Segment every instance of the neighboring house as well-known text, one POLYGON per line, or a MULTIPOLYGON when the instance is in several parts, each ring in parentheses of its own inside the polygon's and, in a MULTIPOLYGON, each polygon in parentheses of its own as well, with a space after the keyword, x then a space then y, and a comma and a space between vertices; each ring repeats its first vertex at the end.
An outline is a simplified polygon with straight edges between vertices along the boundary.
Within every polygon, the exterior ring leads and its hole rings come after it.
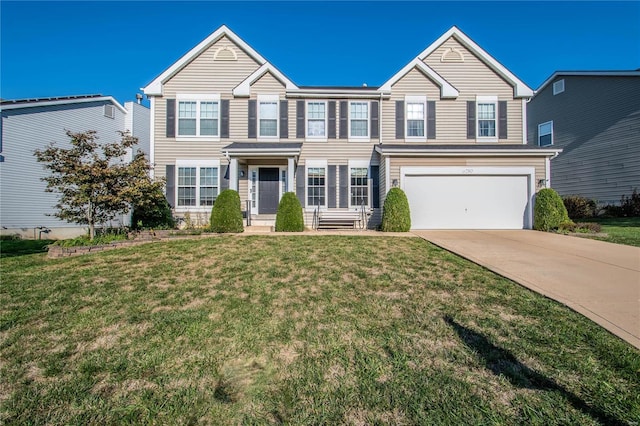
POLYGON ((640 191, 640 70, 632 71, 557 71, 543 83, 528 104, 528 137, 530 145, 563 148, 562 153, 552 161, 551 187, 562 195, 579 195, 597 200, 601 204, 619 204, 622 195, 630 195, 635 187, 640 191))
POLYGON ((373 212, 368 226, 378 225, 385 196, 390 188, 397 185, 408 194, 414 228, 531 228, 534 194, 549 177, 549 160, 558 150, 526 146, 526 102, 534 92, 454 26, 380 87, 325 87, 297 85, 225 26, 221 26, 142 89, 151 101, 151 151, 156 175, 167 177, 167 198, 177 214, 208 215, 218 193, 225 188, 238 190, 244 206, 249 202, 253 218, 273 218, 283 192, 294 191, 302 204, 308 226, 315 210, 357 210, 363 204, 373 212))
MULTIPOLYGON (((3 234, 19 234, 26 238, 38 238, 43 230, 51 231, 42 238, 68 238, 86 233, 86 226, 69 223, 52 216, 59 194, 45 192, 46 183, 40 180, 49 174, 42 164, 37 162, 33 152, 37 149, 42 149, 52 142, 61 147, 71 147, 65 130, 76 132, 96 130, 100 142, 112 142, 121 140, 118 131, 128 130, 139 139, 138 148, 149 155, 150 139, 149 135, 150 123, 149 109, 134 102, 128 102, 123 106, 112 97, 95 95, 35 99, 5 100, 0 101, 1 118, 0 155, 0 222, 3 234)), ((111 224, 129 223, 127 214, 111 224)))

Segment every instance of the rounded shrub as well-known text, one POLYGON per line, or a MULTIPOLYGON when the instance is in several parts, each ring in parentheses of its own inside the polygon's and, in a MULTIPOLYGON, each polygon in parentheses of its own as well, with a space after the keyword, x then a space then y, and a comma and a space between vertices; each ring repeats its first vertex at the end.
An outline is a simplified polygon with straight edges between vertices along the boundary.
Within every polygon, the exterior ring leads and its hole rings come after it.
POLYGON ((301 204, 294 192, 287 192, 282 197, 279 204, 276 217, 275 230, 277 232, 300 232, 304 230, 304 222, 301 204))
POLYGON ((597 210, 597 205, 595 201, 578 195, 570 195, 561 197, 567 211, 569 218, 573 220, 577 219, 595 217, 597 210))
POLYGON ((135 201, 132 214, 131 223, 133 229, 171 229, 175 227, 175 221, 172 214, 171 208, 160 188, 156 188, 150 192, 144 194, 135 201))
POLYGON ((392 188, 387 194, 383 207, 381 230, 384 232, 408 232, 411 227, 411 221, 409 204, 405 193, 399 188, 392 188))
POLYGON ((216 199, 213 206, 210 219, 211 228, 212 232, 221 233, 240 233, 244 231, 241 207, 240 198, 238 192, 234 190, 228 189, 221 192, 216 199))
POLYGON ((534 229, 542 231, 548 231, 559 228, 562 223, 571 222, 568 215, 562 199, 556 191, 550 188, 544 188, 536 194, 534 210, 534 229))

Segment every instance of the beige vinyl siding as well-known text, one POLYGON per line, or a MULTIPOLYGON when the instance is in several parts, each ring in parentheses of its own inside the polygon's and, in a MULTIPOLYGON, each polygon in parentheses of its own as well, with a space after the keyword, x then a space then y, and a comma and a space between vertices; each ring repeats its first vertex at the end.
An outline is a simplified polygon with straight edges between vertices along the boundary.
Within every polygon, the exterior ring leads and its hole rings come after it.
POLYGON ((538 180, 546 179, 545 172, 545 157, 446 157, 418 158, 414 157, 391 157, 390 174, 390 180, 397 179, 400 183, 400 167, 435 167, 456 166, 487 167, 491 166, 498 167, 535 167, 536 188, 538 180))
POLYGON ((251 99, 257 99, 257 95, 264 94, 277 94, 284 98, 285 92, 285 86, 269 72, 267 72, 261 77, 251 85, 251 99))

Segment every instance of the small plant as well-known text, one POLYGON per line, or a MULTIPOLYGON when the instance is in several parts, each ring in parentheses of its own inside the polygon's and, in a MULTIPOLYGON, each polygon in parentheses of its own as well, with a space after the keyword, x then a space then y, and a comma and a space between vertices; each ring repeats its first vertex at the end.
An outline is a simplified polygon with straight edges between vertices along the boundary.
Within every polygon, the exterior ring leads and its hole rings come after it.
POLYGON ((548 188, 544 188, 539 191, 536 196, 534 210, 534 229, 542 231, 550 231, 559 228, 561 224, 571 222, 568 215, 562 199, 555 190, 548 188))
POLYGON ((569 221, 571 222, 564 222, 558 226, 558 231, 561 233, 585 233, 583 234, 597 233, 601 232, 602 228, 599 223, 591 222, 582 222, 576 223, 569 221))
POLYGON ((387 194, 383 207, 383 211, 381 229, 384 232, 408 232, 411 227, 410 209, 406 195, 400 188, 392 188, 387 194))
POLYGON ((276 232, 300 232, 304 230, 304 220, 301 205, 295 193, 291 192, 285 193, 280 201, 277 212, 275 228, 276 232))
POLYGON ((184 215, 184 219, 183 217, 184 223, 184 229, 189 230, 195 229, 195 227, 192 220, 190 212, 187 211, 184 215))
POLYGON ((597 212, 597 203, 591 199, 577 195, 571 195, 562 197, 563 202, 568 214, 569 218, 573 220, 584 218, 590 218, 595 216, 597 212))
POLYGON ((239 233, 244 231, 240 199, 238 192, 234 190, 228 189, 221 192, 217 198, 213 206, 210 220, 212 232, 221 233, 239 233))

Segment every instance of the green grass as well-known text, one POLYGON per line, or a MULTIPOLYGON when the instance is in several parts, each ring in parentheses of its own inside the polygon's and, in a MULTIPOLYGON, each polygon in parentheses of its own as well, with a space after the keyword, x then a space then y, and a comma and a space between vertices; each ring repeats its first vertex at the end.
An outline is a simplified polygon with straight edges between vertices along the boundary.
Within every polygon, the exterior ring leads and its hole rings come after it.
POLYGON ((602 225, 602 232, 607 234, 607 237, 592 237, 592 238, 614 243, 640 247, 640 217, 632 217, 628 218, 597 218, 583 221, 596 222, 602 225))
POLYGON ((17 240, 10 239, 12 240, 0 240, 0 258, 20 256, 38 253, 43 253, 47 251, 46 247, 56 241, 54 240, 23 240, 15 239, 17 240))
POLYGON ((73 258, 47 260, 43 254, 6 258, 1 261, 0 312, 0 423, 11 424, 411 424, 632 424, 640 419, 640 352, 575 312, 417 238, 322 236, 222 236, 203 239, 156 243, 73 258))

